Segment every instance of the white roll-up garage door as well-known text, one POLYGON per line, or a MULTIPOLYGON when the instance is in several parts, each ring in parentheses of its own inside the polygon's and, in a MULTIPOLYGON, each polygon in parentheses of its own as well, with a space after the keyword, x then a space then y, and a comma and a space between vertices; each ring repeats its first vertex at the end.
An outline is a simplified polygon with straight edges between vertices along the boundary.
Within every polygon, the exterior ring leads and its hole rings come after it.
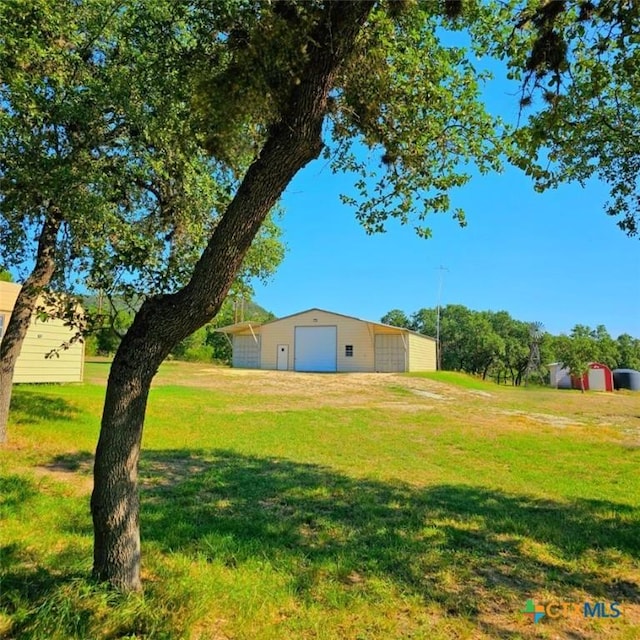
POLYGON ((337 368, 337 326, 320 326, 316 327, 298 326, 295 330, 295 356, 294 367, 296 371, 319 372, 335 372, 337 368))

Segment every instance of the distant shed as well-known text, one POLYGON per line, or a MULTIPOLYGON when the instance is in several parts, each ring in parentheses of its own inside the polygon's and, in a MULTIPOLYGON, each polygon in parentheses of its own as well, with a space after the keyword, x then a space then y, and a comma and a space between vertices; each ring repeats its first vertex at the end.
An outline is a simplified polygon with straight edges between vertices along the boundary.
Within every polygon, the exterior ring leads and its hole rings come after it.
MULTIPOLYGON (((601 391, 614 391, 614 383, 612 371, 608 366, 600 363, 590 363, 588 371, 583 376, 584 390, 601 391)), ((572 376, 573 388, 577 389, 581 389, 580 376, 572 376)))
POLYGON ((560 363, 555 362, 548 365, 548 367, 550 374, 550 386, 559 389, 572 389, 572 380, 569 371, 560 363))
MULTIPOLYGON (((614 391, 614 381, 612 372, 606 365, 599 363, 590 363, 588 372, 584 374, 583 378, 584 390, 614 391)), ((550 376, 550 385, 555 388, 562 389, 581 389, 581 382, 579 376, 572 376, 567 368, 560 363, 553 363, 548 365, 550 376)))
POLYGON ((636 391, 640 391, 640 371, 629 369, 615 369, 613 372, 614 385, 615 389, 624 389, 636 391))
MULTIPOLYGON (((34 314, 25 338, 20 355, 17 361, 14 374, 14 383, 42 383, 75 382, 83 380, 84 356, 84 344, 78 340, 67 349, 61 349, 62 345, 70 340, 76 332, 59 319, 50 318, 44 321, 37 318, 34 314), (47 358, 46 355, 58 349, 57 355, 47 358)), ((17 298, 21 285, 7 282, 0 282, 0 337, 4 334, 17 298)))

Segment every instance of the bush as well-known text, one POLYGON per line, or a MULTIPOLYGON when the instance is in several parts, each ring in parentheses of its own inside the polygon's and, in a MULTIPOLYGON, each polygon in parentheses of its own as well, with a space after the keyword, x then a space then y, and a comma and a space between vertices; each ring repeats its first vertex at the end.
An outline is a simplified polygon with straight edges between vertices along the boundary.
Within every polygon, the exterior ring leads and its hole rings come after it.
POLYGON ((191 362, 212 362, 214 356, 212 347, 205 345, 195 345, 188 348, 180 355, 174 355, 175 359, 191 362))

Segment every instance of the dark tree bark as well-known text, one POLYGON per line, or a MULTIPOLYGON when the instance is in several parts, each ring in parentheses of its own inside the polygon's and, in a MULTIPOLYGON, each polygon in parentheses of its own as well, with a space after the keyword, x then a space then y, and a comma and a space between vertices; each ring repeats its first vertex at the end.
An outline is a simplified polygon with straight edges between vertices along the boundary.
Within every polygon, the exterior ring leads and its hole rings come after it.
POLYGON ((12 391, 14 370, 42 288, 49 284, 55 271, 55 254, 58 231, 60 227, 60 219, 54 210, 50 210, 50 214, 44 221, 40 234, 35 265, 29 277, 25 280, 16 300, 10 319, 0 345, 0 445, 6 443, 8 438, 7 427, 12 391))
POLYGON ((140 546, 137 471, 146 405, 151 382, 160 364, 176 344, 215 316, 220 308, 247 251, 266 216, 296 173, 322 151, 322 126, 327 107, 327 98, 340 64, 353 48, 356 37, 374 3, 370 0, 351 2, 327 2, 323 9, 323 16, 310 36, 311 50, 300 84, 295 87, 280 121, 271 131, 258 159, 250 166, 235 196, 222 218, 200 259, 187 286, 175 294, 153 298, 143 304, 116 354, 110 373, 94 469, 94 487, 91 504, 94 527, 94 576, 124 591, 140 590, 140 546))

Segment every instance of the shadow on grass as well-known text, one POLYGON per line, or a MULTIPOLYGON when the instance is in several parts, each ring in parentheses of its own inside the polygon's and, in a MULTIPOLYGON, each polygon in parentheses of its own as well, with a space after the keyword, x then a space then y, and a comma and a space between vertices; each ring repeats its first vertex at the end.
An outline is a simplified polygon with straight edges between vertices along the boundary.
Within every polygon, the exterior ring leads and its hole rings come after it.
POLYGON ((12 392, 11 407, 11 415, 17 421, 28 424, 34 424, 51 421, 70 421, 77 417, 78 410, 62 398, 54 397, 31 391, 17 385, 12 392))
POLYGON ((87 474, 91 473, 93 468, 94 454, 88 451, 78 451, 78 452, 58 454, 53 457, 47 464, 43 465, 44 468, 54 471, 63 472, 87 474))
POLYGON ((33 557, 16 543, 0 547, 0 565, 2 569, 0 600, 2 611, 10 615, 16 611, 20 600, 28 601, 32 603, 44 601, 51 596, 53 592, 62 586, 87 576, 80 573, 72 572, 57 571, 42 567, 33 567, 33 557))
POLYGON ((401 482, 391 483, 348 477, 328 468, 280 459, 244 456, 230 451, 178 451, 144 451, 141 466, 143 540, 153 540, 166 550, 179 550, 234 567, 260 557, 291 574, 294 590, 303 598, 327 575, 348 585, 379 577, 406 591, 440 603, 450 615, 475 615, 488 590, 499 599, 525 601, 534 590, 545 589, 565 598, 584 590, 594 599, 640 602, 640 590, 636 583, 610 581, 602 577, 602 568, 612 566, 619 551, 636 558, 640 555, 638 513, 628 506, 593 500, 578 500, 562 503, 459 485, 420 489, 401 482), (590 553, 591 561, 580 563, 590 553))
MULTIPOLYGON (((48 559, 48 565, 34 567, 35 558, 32 553, 16 544, 0 547, 0 553, 2 573, 0 577, 0 611, 12 620, 8 635, 0 636, 14 639, 67 638, 83 639, 97 637, 98 620, 96 613, 103 606, 116 606, 125 599, 103 585, 96 584, 84 569, 68 570, 68 567, 81 566, 86 559, 75 549, 69 548, 48 559)), ((111 637, 130 637, 125 632, 111 637)))
MULTIPOLYGON (((640 602, 638 583, 611 579, 621 553, 634 560, 639 557, 640 514, 624 504, 590 500, 556 502, 461 485, 442 485, 424 489, 405 484, 353 478, 326 467, 282 459, 254 457, 223 450, 201 451, 143 451, 141 464, 142 524, 143 546, 151 542, 161 551, 183 554, 204 561, 241 569, 244 563, 268 565, 286 577, 296 599, 316 603, 327 585, 377 601, 381 584, 438 605, 446 615, 468 617, 491 638, 519 638, 523 635, 502 626, 500 618, 487 618, 487 611, 516 611, 538 590, 562 599, 602 601, 640 602)), ((179 637, 190 623, 180 608, 167 603, 167 610, 177 609, 174 616, 156 614, 160 601, 149 598, 149 607, 124 599, 89 580, 88 558, 74 544, 44 558, 14 543, 0 548, 0 610, 12 619, 11 638, 58 637, 179 637), (106 611, 115 611, 110 633, 97 634, 106 611)), ((7 491, 9 505, 28 504, 35 491, 32 484, 10 475, 0 488, 7 491)), ((89 452, 56 457, 50 462, 72 473, 83 473, 90 457, 89 452)), ((80 531, 74 524, 73 534, 91 535, 88 518, 80 531)), ((159 591, 163 604, 174 597, 171 589, 159 591)))

